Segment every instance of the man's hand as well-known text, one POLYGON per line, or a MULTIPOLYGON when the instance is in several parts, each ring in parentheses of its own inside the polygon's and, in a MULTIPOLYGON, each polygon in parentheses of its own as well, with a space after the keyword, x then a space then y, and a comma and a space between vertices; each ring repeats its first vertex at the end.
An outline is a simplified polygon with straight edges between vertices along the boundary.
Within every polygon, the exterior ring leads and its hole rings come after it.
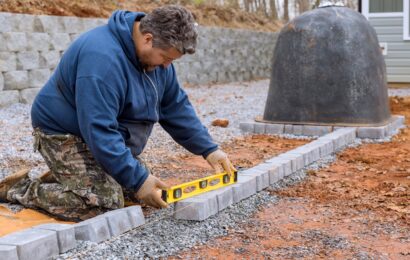
POLYGON ((146 204, 153 207, 158 208, 165 208, 169 205, 161 199, 161 190, 165 190, 169 187, 163 182, 159 179, 153 176, 154 175, 149 175, 148 177, 143 184, 136 194, 137 199, 141 200, 146 204))
POLYGON ((228 157, 222 150, 218 149, 207 156, 206 159, 211 166, 215 171, 215 173, 221 173, 223 168, 225 172, 227 172, 230 176, 236 170, 233 166, 228 157))

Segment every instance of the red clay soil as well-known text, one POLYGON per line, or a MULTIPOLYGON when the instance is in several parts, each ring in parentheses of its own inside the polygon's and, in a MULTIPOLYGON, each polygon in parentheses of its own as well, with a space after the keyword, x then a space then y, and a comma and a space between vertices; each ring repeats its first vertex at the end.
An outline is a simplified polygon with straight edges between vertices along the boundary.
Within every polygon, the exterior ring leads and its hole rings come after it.
MULTIPOLYGON (((293 259, 297 258, 312 259, 349 259, 353 258, 364 259, 410 259, 410 129, 404 129, 392 142, 379 144, 364 144, 358 147, 346 149, 337 156, 337 160, 328 167, 317 171, 310 171, 306 180, 298 184, 279 191, 270 191, 279 198, 277 203, 268 205, 252 217, 249 223, 228 231, 228 235, 214 240, 205 245, 195 247, 195 249, 183 252, 179 257, 185 258, 194 257, 233 259, 241 258, 250 259, 268 258, 279 259, 293 259)), ((410 127, 410 98, 397 98, 391 98, 392 113, 406 115, 406 124, 410 127)))
POLYGON ((194 1, 189 1, 161 0, 157 1, 141 0, 91 0, 30 0, 2 0, 0 6, 0 12, 7 12, 33 14, 40 14, 64 16, 91 17, 95 17, 108 18, 112 12, 118 9, 123 9, 133 11, 149 12, 156 7, 166 4, 179 4, 183 5, 192 12, 196 20, 200 25, 215 26, 263 31, 277 31, 282 24, 278 21, 273 21, 262 13, 250 13, 239 10, 239 8, 232 6, 224 6, 214 5, 205 1, 200 4, 193 4, 194 1))

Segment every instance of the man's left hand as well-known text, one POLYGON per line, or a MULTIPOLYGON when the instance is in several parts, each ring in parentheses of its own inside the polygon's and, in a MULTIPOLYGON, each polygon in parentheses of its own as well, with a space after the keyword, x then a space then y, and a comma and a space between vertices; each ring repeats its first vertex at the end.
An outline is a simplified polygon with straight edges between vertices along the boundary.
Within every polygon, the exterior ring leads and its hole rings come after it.
POLYGON ((219 149, 207 155, 206 159, 211 166, 215 171, 217 173, 221 173, 222 169, 230 175, 234 173, 236 170, 230 161, 226 153, 219 149))

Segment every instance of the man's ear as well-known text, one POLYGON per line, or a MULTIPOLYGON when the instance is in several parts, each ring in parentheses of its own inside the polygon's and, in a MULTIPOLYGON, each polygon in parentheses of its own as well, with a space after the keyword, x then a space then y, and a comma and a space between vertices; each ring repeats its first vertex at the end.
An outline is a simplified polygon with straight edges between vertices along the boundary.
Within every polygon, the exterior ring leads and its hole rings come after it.
POLYGON ((143 43, 146 45, 150 44, 152 47, 153 35, 151 33, 147 33, 143 35, 143 43))

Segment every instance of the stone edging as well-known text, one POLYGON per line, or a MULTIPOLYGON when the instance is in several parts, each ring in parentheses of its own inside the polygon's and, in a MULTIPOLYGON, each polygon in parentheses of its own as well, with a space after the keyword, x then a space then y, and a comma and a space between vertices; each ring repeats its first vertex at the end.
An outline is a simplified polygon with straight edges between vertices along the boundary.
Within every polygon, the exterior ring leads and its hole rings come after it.
MULTIPOLYGON (((254 167, 238 173, 238 182, 233 185, 184 200, 176 203, 174 209, 174 218, 179 219, 201 221, 215 214, 231 205, 249 197, 299 170, 320 159, 341 150, 358 138, 380 139, 390 136, 404 126, 404 116, 394 116, 392 121, 388 125, 380 127, 344 127, 285 125, 251 122, 241 123, 240 127, 243 132, 275 134, 293 134, 317 136, 322 136, 309 143, 270 159, 254 167)), ((111 211, 101 215, 73 225, 48 223, 0 237, 0 259, 17 260, 26 260, 47 259, 74 248, 77 240, 89 241, 98 243, 119 235, 137 227, 145 224, 145 219, 140 206, 133 206, 111 211)))

